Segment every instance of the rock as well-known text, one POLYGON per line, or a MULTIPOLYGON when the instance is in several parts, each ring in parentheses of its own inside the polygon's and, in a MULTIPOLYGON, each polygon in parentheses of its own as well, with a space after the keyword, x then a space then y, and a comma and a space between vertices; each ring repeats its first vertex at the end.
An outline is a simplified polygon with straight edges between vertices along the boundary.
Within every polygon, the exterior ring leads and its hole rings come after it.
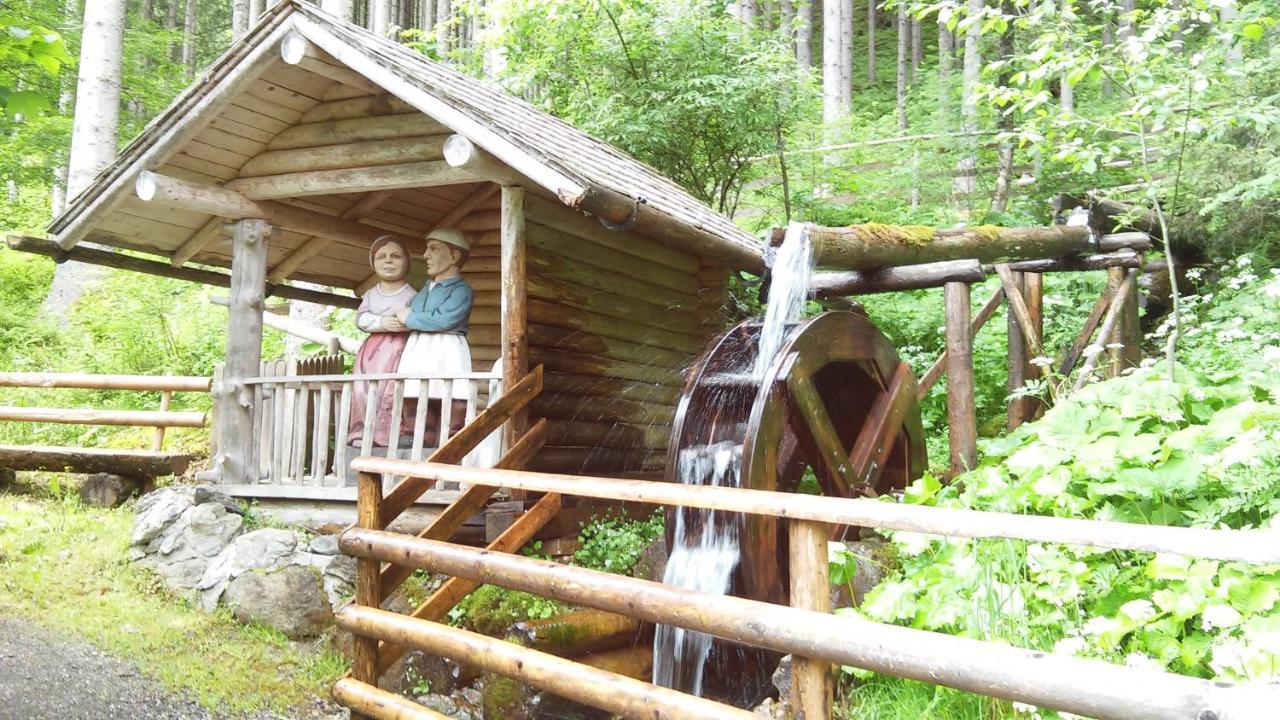
POLYGON ((232 610, 235 617, 243 622, 256 622, 276 628, 292 639, 317 635, 333 621, 333 611, 323 590, 320 573, 312 568, 291 565, 275 571, 252 571, 239 574, 227 584, 224 601, 232 610))
POLYGON ((138 503, 130 544, 139 545, 149 542, 183 514, 188 509, 194 506, 194 490, 187 486, 161 488, 143 496, 138 503))
POLYGON ((665 571, 668 555, 665 536, 659 536, 642 552, 631 573, 633 577, 644 579, 656 582, 661 582, 665 571))
POLYGON ((780 697, 785 698, 790 696, 792 681, 792 655, 786 655, 780 661, 772 676, 772 683, 777 690, 780 697))
POLYGON ((520 720, 532 720, 534 713, 532 702, 534 694, 531 688, 515 680, 503 676, 490 674, 485 676, 482 682, 481 692, 483 696, 481 707, 483 717, 487 719, 520 720))
POLYGON ((348 601, 354 594, 356 567, 356 558, 337 555, 322 555, 299 550, 293 555, 292 563, 312 567, 322 572, 325 592, 332 606, 336 608, 348 601))
MULTIPOLYGON (((406 676, 424 684, 434 693, 452 693, 460 690, 479 676, 481 672, 470 666, 464 666, 450 659, 429 654, 422 651, 415 650, 405 654, 404 665, 406 676)), ((479 706, 481 695, 476 692, 474 705, 479 706)))
POLYGON ((449 695, 437 694, 433 693, 419 696, 417 700, 420 704, 429 709, 452 718, 457 718, 459 708, 454 700, 449 695))
POLYGON ((328 534, 330 535, 319 535, 311 539, 308 546, 310 552, 322 555, 338 555, 338 535, 328 534))
POLYGON ((763 700, 760 705, 752 709, 753 714, 763 717, 775 720, 790 720, 793 716, 790 706, 790 702, 785 697, 776 701, 770 697, 763 700))
MULTIPOLYGON (((283 568, 291 563, 299 539, 293 531, 268 528, 250 532, 236 538, 211 561, 196 586, 201 592, 199 600, 201 607, 210 612, 214 609, 230 581, 251 570, 273 571, 283 568)), ((217 503, 208 503, 199 507, 218 507, 224 514, 226 509, 217 503)))
POLYGON ((228 512, 234 513, 242 516, 246 513, 243 504, 228 495, 219 491, 212 486, 206 485, 202 485, 194 487, 194 502, 197 504, 203 504, 209 502, 216 502, 222 504, 228 512))
POLYGON ((896 564, 891 544, 878 540, 845 541, 846 546, 857 558, 855 573, 852 583, 852 598, 848 586, 833 587, 832 607, 855 607, 861 604, 866 594, 880 583, 896 564))
POLYGON ((79 495, 84 503, 92 507, 109 508, 116 507, 139 492, 142 484, 136 479, 123 477, 106 473, 96 473, 88 476, 79 488, 79 495))

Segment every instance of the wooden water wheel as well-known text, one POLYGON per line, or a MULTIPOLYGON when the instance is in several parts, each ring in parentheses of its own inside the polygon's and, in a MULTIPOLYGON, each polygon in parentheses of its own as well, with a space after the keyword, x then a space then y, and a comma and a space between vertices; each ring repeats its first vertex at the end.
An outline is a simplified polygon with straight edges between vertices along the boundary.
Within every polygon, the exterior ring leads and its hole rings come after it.
MULTIPOLYGON (((744 322, 720 337, 695 365, 677 410, 667 462, 669 481, 681 482, 680 469, 699 448, 741 445, 739 477, 741 487, 785 492, 812 491, 812 478, 826 495, 844 497, 881 494, 904 486, 923 472, 927 462, 914 376, 887 339, 866 316, 851 312, 828 312, 789 326, 777 353, 762 375, 753 369, 761 328, 757 321, 744 322)), ((730 583, 730 594, 780 604, 788 604, 788 560, 786 527, 774 517, 747 515, 718 517, 716 523, 737 523, 741 557, 730 583)), ((759 702, 767 694, 778 655, 726 643, 714 644, 704 673, 703 694, 746 707, 759 702)), ((669 548, 676 525, 674 509, 668 513, 669 548)), ((701 531, 685 521, 686 534, 701 531)))

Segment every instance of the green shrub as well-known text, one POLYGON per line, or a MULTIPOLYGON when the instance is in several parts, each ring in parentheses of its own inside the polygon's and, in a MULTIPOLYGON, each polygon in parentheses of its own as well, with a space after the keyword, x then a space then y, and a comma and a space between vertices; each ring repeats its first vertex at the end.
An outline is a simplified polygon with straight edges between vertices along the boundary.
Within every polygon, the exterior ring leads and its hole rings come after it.
POLYGON ((574 555, 575 563, 584 567, 619 574, 630 573, 647 547, 664 532, 664 520, 662 511, 657 511, 647 520, 631 521, 619 516, 596 517, 582 525, 578 539, 582 546, 574 555))

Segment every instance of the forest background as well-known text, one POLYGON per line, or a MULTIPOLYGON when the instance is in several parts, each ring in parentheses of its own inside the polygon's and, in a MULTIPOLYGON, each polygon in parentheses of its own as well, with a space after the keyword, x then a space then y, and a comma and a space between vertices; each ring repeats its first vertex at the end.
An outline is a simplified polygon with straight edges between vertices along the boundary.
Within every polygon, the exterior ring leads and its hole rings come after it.
MULTIPOLYGON (((1280 259, 1276 206, 1280 198, 1280 2, 1221 0, 971 0, 960 2, 633 0, 324 0, 334 11, 508 90, 639 157, 754 232, 795 219, 833 225, 852 223, 1025 225, 1051 223, 1055 197, 1092 191, 1161 214, 1176 231, 1176 253, 1225 296, 1218 306, 1207 291, 1183 310, 1185 344, 1176 359, 1203 374, 1180 378, 1178 406, 1118 407, 1106 392, 1082 393, 1037 425, 984 446, 987 459, 963 489, 943 491, 926 481, 908 501, 1168 523, 1247 527, 1273 522, 1280 460, 1274 388, 1258 379, 1280 355, 1268 357, 1280 288, 1263 282, 1280 259), (1216 458, 1229 445, 1207 429, 1215 422, 1245 437, 1263 427, 1267 434, 1223 466, 1181 464, 1195 441, 1216 458), (1085 451, 1110 437, 1147 437, 1161 452, 1111 468, 1085 451), (1152 479, 1181 484, 1155 500, 1152 479)), ((1042 647, 1078 638, 1083 653, 1125 659, 1137 654, 1179 672, 1234 678, 1276 674, 1280 653, 1275 577, 1233 567, 1177 566, 1131 555, 1067 554, 1005 543, 940 546, 901 538, 905 565, 866 610, 879 618, 1042 647), (1247 654, 1241 628, 1254 619, 1275 648, 1247 654), (1162 589, 1178 609, 1131 604, 1162 589), (1234 647, 1237 666, 1213 660, 1218 647, 1234 647), (973 576, 974 558, 999 572, 973 576), (985 598, 985 612, 973 612, 972 598, 985 598)), ((68 267, 0 248, 0 369, 209 375, 222 354, 226 320, 206 288, 114 271, 58 282, 68 267)), ((0 205, 0 230, 39 234, 64 200, 84 4, 71 0, 0 1, 0 175, 8 201, 0 205)), ((115 146, 130 139, 243 31, 263 3, 249 0, 109 0, 123 7, 124 40, 115 146)), ((863 298, 868 311, 920 373, 942 348, 940 293, 920 291, 863 298)), ((1101 276, 1046 276, 1046 346, 1058 347, 1074 333, 1103 284, 1101 276)), ((978 412, 984 436, 1000 435, 1007 396, 1004 332, 986 331, 975 340, 978 412)), ((0 442, 145 447, 150 431, 5 424, 0 442)), ((3 390, 0 403, 153 408, 159 398, 94 391, 3 390)), ((904 717, 992 715, 989 706, 944 712, 936 695, 873 682, 863 692, 884 694, 904 717)), ((1170 297, 1154 286, 1145 313, 1149 355, 1164 351, 1175 326, 1159 317, 1170 297)), ((924 404, 933 463, 944 462, 946 430, 940 383, 924 404)), ((1119 380, 1135 403, 1171 393, 1148 372, 1119 380)), ((738 281, 739 314, 756 310, 756 277, 738 281)), ((207 438, 195 430, 173 435, 175 445, 203 451, 207 438)), ((350 318, 337 311, 317 320, 350 334, 350 318)), ((266 356, 285 353, 286 339, 269 331, 266 356)))

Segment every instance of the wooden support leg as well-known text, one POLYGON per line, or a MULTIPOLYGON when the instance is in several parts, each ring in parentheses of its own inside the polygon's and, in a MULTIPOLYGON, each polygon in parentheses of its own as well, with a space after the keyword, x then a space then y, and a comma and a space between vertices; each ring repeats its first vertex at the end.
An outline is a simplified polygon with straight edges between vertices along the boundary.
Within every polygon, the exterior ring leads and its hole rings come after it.
MULTIPOLYGON (((382 530, 382 482, 379 474, 361 472, 358 477, 357 526, 361 528, 382 530)), ((378 658, 379 639, 356 635, 354 639, 354 657, 351 674, 355 680, 376 687, 379 675, 378 658)), ((378 609, 381 596, 380 584, 381 562, 375 559, 361 558, 357 560, 356 604, 378 609)), ((367 716, 352 714, 353 720, 363 720, 367 716)))
MULTIPOLYGON (((789 526, 790 573, 791 606, 819 612, 830 612, 831 604, 827 550, 828 531, 824 523, 792 520, 789 526)), ((797 720, 828 720, 832 705, 832 685, 830 677, 830 664, 824 661, 793 656, 791 698, 793 717, 797 720)))
MULTIPOLYGON (((1141 360, 1138 297, 1138 287, 1136 282, 1127 285, 1124 293, 1115 298, 1115 302, 1123 303, 1114 329, 1104 340, 1107 345, 1120 345, 1121 347, 1108 349, 1109 366, 1108 376, 1117 376, 1125 369, 1137 366, 1141 360)), ((1113 288, 1120 288, 1126 275, 1125 268, 1108 268, 1108 285, 1113 288)))
MULTIPOLYGON (((1043 321, 1043 277, 1042 273, 1027 272, 1023 274, 1023 290, 1026 307, 1039 344, 1041 348, 1041 357, 1047 357, 1047 352, 1044 348, 1043 321)), ((1027 421, 1033 420, 1043 412, 1044 404, 1039 398, 1025 398, 1026 407, 1023 413, 1023 418, 1027 421)), ((1046 372, 1035 365, 1029 365, 1029 371, 1032 377, 1039 377, 1046 372)))
POLYGON ((976 466, 976 423, 970 325, 970 287, 966 283, 952 282, 945 285, 946 344, 947 360, 947 400, 949 427, 951 474, 958 474, 976 466))
MULTIPOLYGON (((528 339, 526 273, 526 241, 524 203, 524 188, 516 186, 502 186, 501 191, 500 269, 501 273, 501 353, 504 388, 511 387, 528 373, 528 339)), ((504 425, 504 447, 512 447, 528 427, 528 411, 522 408, 504 425)), ((517 500, 523 499, 524 492, 514 491, 510 495, 517 500)))
POLYGON ((221 482, 252 483, 258 480, 257 444, 252 436, 253 422, 253 395, 245 385, 245 379, 258 375, 261 357, 262 322, 267 256, 267 242, 271 227, 265 220, 241 219, 233 224, 233 249, 226 356, 222 380, 216 391, 219 415, 219 456, 215 467, 221 468, 221 482))
MULTIPOLYGON (((1011 301, 1007 306, 1007 392, 1012 394, 1022 388, 1031 377, 1029 358, 1022 328, 1014 312, 1014 305, 1011 301)), ((1008 400, 1006 425, 1008 430, 1012 430, 1025 421, 1024 413, 1025 405, 1020 397, 1008 400)), ((1005 288, 1006 295, 1016 292, 1021 298, 1023 291, 1023 272, 1012 272, 1012 284, 1005 288)))

